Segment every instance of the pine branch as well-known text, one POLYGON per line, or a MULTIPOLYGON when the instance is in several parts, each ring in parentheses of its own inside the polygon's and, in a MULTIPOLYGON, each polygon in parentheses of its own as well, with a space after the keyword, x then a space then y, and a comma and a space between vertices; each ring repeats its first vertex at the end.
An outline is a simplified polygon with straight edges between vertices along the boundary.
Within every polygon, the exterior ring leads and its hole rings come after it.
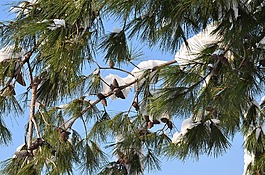
POLYGON ((134 77, 135 77, 132 73, 123 69, 114 67, 110 68, 111 67, 99 67, 100 69, 111 70, 117 70, 128 74, 133 76, 134 77))
MULTIPOLYGON (((172 61, 167 62, 155 67, 150 70, 152 72, 153 72, 162 67, 163 67, 176 63, 176 60, 172 60, 172 61)), ((146 77, 143 76, 139 78, 137 78, 133 81, 125 85, 119 87, 120 89, 121 90, 122 90, 138 82, 144 78, 146 77)), ((102 100, 98 98, 97 100, 92 103, 91 104, 91 105, 82 111, 80 112, 79 116, 81 116, 85 113, 92 107, 94 106, 102 100)), ((66 128, 67 129, 71 128, 74 123, 78 118, 79 117, 75 117, 71 119, 66 120, 68 121, 63 123, 66 124, 66 123, 70 122, 69 123, 66 128)), ((112 91, 110 92, 109 92, 105 94, 102 94, 106 97, 105 98, 109 97, 115 93, 112 91)))
POLYGON ((33 124, 34 124, 36 132, 39 138, 40 138, 40 134, 39 134, 37 125, 34 117, 35 113, 35 109, 37 94, 37 89, 40 82, 39 78, 37 77, 36 76, 34 80, 33 80, 31 85, 32 89, 32 93, 30 107, 30 112, 28 128, 28 140, 27 142, 28 148, 30 147, 32 142, 33 128, 33 124))
POLYGON ((18 68, 17 68, 15 72, 12 72, 11 76, 4 87, 0 90, 0 94, 1 94, 6 90, 4 89, 8 88, 12 81, 14 77, 14 75, 18 74, 21 69, 25 63, 28 63, 30 59, 34 52, 38 49, 39 45, 43 42, 44 38, 42 38, 29 52, 25 54, 25 56, 24 61, 23 59, 21 63, 20 61, 20 64, 18 68))

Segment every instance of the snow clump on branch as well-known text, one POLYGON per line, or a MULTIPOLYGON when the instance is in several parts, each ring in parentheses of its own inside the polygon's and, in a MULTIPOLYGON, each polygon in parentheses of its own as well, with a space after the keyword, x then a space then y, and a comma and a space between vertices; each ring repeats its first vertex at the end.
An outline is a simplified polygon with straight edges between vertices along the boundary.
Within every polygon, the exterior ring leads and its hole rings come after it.
POLYGON ((31 0, 27 1, 23 1, 18 4, 18 6, 11 7, 10 10, 12 12, 17 13, 17 18, 20 15, 25 15, 27 16, 29 14, 32 9, 32 5, 36 4, 36 1, 38 0, 31 0))
MULTIPOLYGON (((172 141, 172 143, 176 144, 180 143, 185 136, 188 132, 191 129, 203 123, 200 121, 197 120, 199 119, 194 119, 195 116, 194 115, 190 115, 192 116, 182 121, 181 127, 181 131, 180 132, 176 132, 173 136, 172 141)), ((210 119, 204 122, 204 123, 207 127, 209 131, 211 131, 211 127, 210 126, 212 122, 214 124, 217 125, 220 123, 220 120, 218 119, 210 119)))
POLYGON ((19 52, 15 52, 14 49, 14 44, 13 46, 9 46, 5 47, 0 50, 0 62, 9 61, 7 60, 16 59, 21 59, 23 60, 25 56, 25 51, 23 49, 19 52))
MULTIPOLYGON (((143 61, 138 64, 137 67, 134 68, 128 76, 123 78, 115 74, 110 74, 108 75, 104 78, 102 79, 106 82, 102 84, 104 85, 103 86, 102 93, 105 94, 111 91, 111 89, 109 86, 115 78, 119 84, 119 86, 125 86, 130 83, 141 77, 146 70, 151 69, 162 64, 166 63, 166 61, 156 60, 149 60, 147 61, 143 61)), ((129 93, 130 89, 135 85, 131 85, 123 89, 122 91, 125 97, 127 97, 129 93)), ((111 100, 117 99, 113 94, 110 98, 113 99, 111 100)), ((152 74, 151 77, 152 79, 152 74)))
POLYGON ((201 51, 205 49, 207 46, 217 42, 220 41, 221 38, 217 35, 211 33, 215 30, 216 26, 215 27, 212 23, 211 25, 207 26, 203 31, 190 38, 187 40, 188 46, 187 46, 185 42, 181 45, 179 50, 175 55, 175 59, 178 63, 180 67, 182 70, 187 66, 195 64, 198 62, 200 62, 200 60, 196 60, 197 56, 201 53, 201 51))
POLYGON ((66 27, 66 24, 64 19, 53 19, 53 23, 47 28, 51 30, 56 30, 57 28, 66 27))

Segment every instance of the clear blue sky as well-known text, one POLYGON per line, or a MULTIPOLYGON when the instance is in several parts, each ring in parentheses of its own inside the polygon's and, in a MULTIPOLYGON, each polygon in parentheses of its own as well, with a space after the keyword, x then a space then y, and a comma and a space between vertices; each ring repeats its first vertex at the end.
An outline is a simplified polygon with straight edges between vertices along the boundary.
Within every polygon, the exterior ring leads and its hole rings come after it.
MULTIPOLYGON (((168 161, 162 159, 162 171, 146 173, 146 175, 196 175, 242 175, 243 171, 244 162, 243 161, 243 149, 242 147, 243 141, 242 137, 238 134, 234 139, 232 143, 232 148, 226 153, 224 155, 217 158, 202 156, 199 161, 191 160, 190 159, 183 162, 177 159, 168 161)), ((12 157, 13 153, 15 152, 16 148, 24 142, 24 138, 25 126, 27 120, 27 116, 21 116, 14 119, 9 117, 2 116, 6 122, 7 126, 12 128, 13 142, 8 146, 0 146, 0 162, 8 158, 12 157)), ((151 50, 144 49, 145 58, 150 59, 155 59, 170 60, 174 59, 174 55, 170 54, 166 54, 158 53, 156 49, 151 50)), ((0 21, 6 20, 12 18, 7 12, 9 7, 4 4, 12 3, 12 0, 0 0, 0 21)), ((113 107, 117 109, 120 107, 119 101, 113 101, 113 107)), ((180 123, 176 123, 176 127, 180 127, 180 123)), ((111 29, 116 26, 107 26, 111 29)))

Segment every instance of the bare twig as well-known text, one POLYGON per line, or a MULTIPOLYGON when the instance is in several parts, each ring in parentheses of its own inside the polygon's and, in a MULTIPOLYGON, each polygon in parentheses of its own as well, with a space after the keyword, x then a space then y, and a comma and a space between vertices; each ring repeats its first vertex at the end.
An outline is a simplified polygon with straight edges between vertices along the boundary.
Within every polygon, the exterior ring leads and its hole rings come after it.
POLYGON ((106 67, 98 67, 101 69, 106 69, 104 70, 108 69, 120 71, 128 74, 134 76, 132 77, 136 77, 130 72, 119 68, 113 67, 114 68, 106 67))

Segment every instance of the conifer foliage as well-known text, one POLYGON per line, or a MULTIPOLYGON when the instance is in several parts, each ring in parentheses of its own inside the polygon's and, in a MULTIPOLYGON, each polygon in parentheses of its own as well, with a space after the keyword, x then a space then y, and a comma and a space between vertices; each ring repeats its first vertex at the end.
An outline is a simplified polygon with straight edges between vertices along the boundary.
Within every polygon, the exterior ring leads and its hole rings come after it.
POLYGON ((1 173, 10 175, 61 174, 72 174, 76 171, 80 174, 123 175, 140 175, 147 171, 160 170, 160 158, 164 156, 175 159, 198 158, 203 154, 211 156, 219 156, 231 147, 230 141, 237 132, 244 134, 245 164, 244 175, 259 175, 265 173, 265 138, 264 129, 265 103, 261 97, 264 96, 265 68, 265 1, 259 0, 139 0, 110 0, 106 1, 96 0, 33 0, 19 2, 10 9, 16 15, 15 19, 0 23, 0 37, 1 41, 0 60, 0 144, 7 146, 12 139, 11 126, 5 125, 5 120, 19 116, 23 113, 28 117, 25 130, 25 142, 18 147, 13 157, 1 163, 1 173), (174 60, 140 60, 144 54, 137 47, 131 46, 131 41, 136 39, 152 48, 157 45, 162 51, 175 53, 174 60), (105 21, 117 21, 120 27, 105 33, 105 21), (122 108, 113 112, 110 103, 129 104, 128 108, 122 108), (175 124, 178 120, 182 120, 181 128, 177 128, 175 124))

